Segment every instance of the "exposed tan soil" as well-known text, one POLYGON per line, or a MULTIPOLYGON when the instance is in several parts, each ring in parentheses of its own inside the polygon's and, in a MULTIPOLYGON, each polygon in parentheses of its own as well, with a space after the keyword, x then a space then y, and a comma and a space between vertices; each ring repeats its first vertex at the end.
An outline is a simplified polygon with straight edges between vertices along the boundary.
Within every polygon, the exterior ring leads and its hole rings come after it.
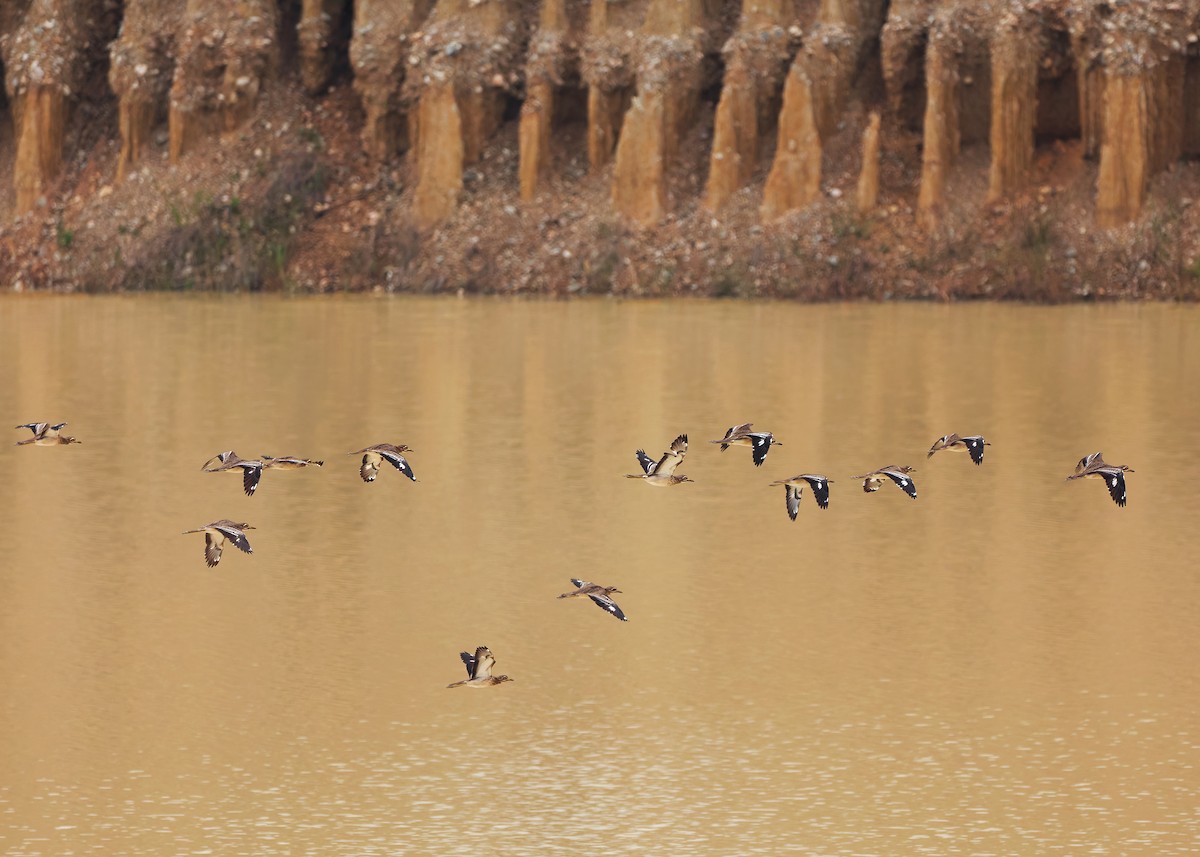
MULTIPOLYGON (((320 53, 333 36, 307 37, 300 5, 234 0, 183 15, 184 0, 127 0, 122 36, 111 45, 83 44, 78 27, 46 27, 46 15, 89 15, 116 34, 116 7, 94 0, 11 5, 0 17, 8 118, 0 124, 0 180, 0 288, 62 290, 203 289, 314 292, 371 290, 451 293, 765 296, 803 299, 1195 299, 1200 293, 1200 165, 1200 63, 1192 36, 1200 3, 1158 4, 1161 18, 1091 2, 1040 3, 1037 16, 1008 18, 1009 4, 982 3, 955 19, 953 3, 895 1, 885 22, 882 3, 759 2, 754 17, 731 14, 737 4, 696 2, 683 11, 649 0, 612 4, 601 21, 593 3, 508 4, 496 0, 384 4, 376 19, 386 40, 356 17, 353 41, 320 53), (1138 80, 1143 104, 1180 104, 1181 114, 1149 113, 1144 137, 1089 136, 1084 118, 1117 123, 1123 83, 1138 80), (784 144, 815 183, 779 210, 764 204, 784 144), (995 90, 1012 54, 1011 79, 1038 92, 1032 112, 1006 114, 973 101, 995 90), (1112 71, 1105 105, 1082 103, 1104 90, 1063 88, 1085 54, 1112 71), (1144 170, 1131 178, 1104 159, 1101 142, 1144 153, 1144 170), (863 173, 863 135, 873 112, 881 116, 877 179, 863 173), (808 101, 788 107, 782 91, 788 74, 804 79, 808 101), (594 136, 613 118, 630 123, 623 143, 594 136), (740 160, 713 189, 714 152, 740 160), (1030 59, 1003 40, 1012 28, 1029 35, 1030 59), (1017 125, 1016 150, 992 126, 998 116, 1017 125), (233 28, 216 25, 234 7, 252 13, 233 28), (51 136, 29 143, 31 114, 51 136), (160 25, 171 13, 188 23, 186 33, 160 25), (947 78, 926 78, 926 50, 947 78), (947 104, 945 121, 930 123, 930 104, 947 104), (425 97, 431 106, 423 128, 414 120, 425 97), (31 49, 53 58, 33 72, 31 49), (920 48, 913 31, 937 35, 920 48), (423 197, 449 208, 424 211, 423 197)), ((331 3, 331 22, 369 13, 372 3, 331 3)))

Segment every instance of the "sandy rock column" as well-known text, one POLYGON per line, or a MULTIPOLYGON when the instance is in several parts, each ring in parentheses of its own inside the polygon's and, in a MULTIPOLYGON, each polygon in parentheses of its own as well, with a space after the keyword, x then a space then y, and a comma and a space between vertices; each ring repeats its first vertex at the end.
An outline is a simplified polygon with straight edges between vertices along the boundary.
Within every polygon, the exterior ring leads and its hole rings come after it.
POLYGON ((724 81, 714 120, 714 133, 708 180, 705 195, 705 205, 714 211, 750 179, 759 161, 763 133, 773 117, 766 114, 776 107, 792 50, 793 35, 799 35, 796 4, 790 0, 752 0, 744 3, 738 29, 722 50, 726 58, 724 81))
POLYGON ((1156 62, 1106 69, 1103 104, 1103 128, 1096 201, 1098 224, 1109 229, 1136 219, 1142 212, 1149 178, 1182 155, 1184 134, 1184 63, 1182 57, 1164 56, 1156 62))
POLYGON ((777 149, 765 186, 760 212, 762 219, 768 221, 777 219, 789 211, 807 206, 820 195, 822 144, 813 106, 812 83, 799 63, 792 65, 785 86, 779 120, 777 149))
POLYGON ((168 95, 174 70, 175 29, 184 14, 185 0, 129 0, 126 5, 119 37, 110 45, 109 83, 118 98, 118 121, 121 145, 117 168, 117 179, 122 180, 145 153, 156 125, 166 116, 168 95))
POLYGON ((432 12, 419 42, 413 45, 409 62, 413 73, 408 75, 404 85, 405 101, 417 104, 418 125, 416 153, 417 186, 414 197, 414 218, 419 228, 429 228, 452 215, 462 189, 465 166, 477 160, 502 118, 506 94, 520 82, 520 62, 534 8, 517 0, 491 0, 483 4, 470 0, 439 0, 432 12))
POLYGON ((865 214, 876 208, 879 192, 880 146, 881 115, 874 111, 870 116, 867 127, 863 134, 862 149, 862 164, 856 188, 856 206, 859 212, 865 214))
POLYGON ((410 70, 418 72, 408 61, 410 40, 428 15, 433 5, 432 0, 357 0, 354 9, 354 25, 350 48, 350 58, 354 74, 353 86, 360 99, 364 114, 362 141, 364 151, 376 162, 388 161, 407 146, 415 134, 416 122, 409 120, 402 103, 402 86, 410 70))
POLYGON ((610 4, 609 0, 590 0, 586 38, 582 47, 581 73, 587 88, 587 139, 589 164, 593 171, 601 169, 611 160, 619 138, 624 117, 632 99, 635 81, 635 67, 634 50, 638 41, 636 35, 643 26, 646 5, 654 0, 641 0, 635 3, 618 2, 610 4))
POLYGON ((807 206, 819 196, 824 137, 832 133, 838 122, 850 87, 864 53, 876 38, 882 25, 883 5, 879 0, 823 0, 817 25, 805 38, 804 48, 794 61, 785 83, 775 158, 765 185, 760 215, 764 221, 777 219, 790 210, 807 206))
POLYGON ((115 25, 113 11, 100 0, 32 0, 21 17, 12 5, 4 11, 6 30, 0 40, 0 54, 4 67, 4 81, 14 121, 16 150, 13 178, 17 213, 28 211, 50 190, 63 165, 63 140, 70 104, 109 38, 115 25))
POLYGON ((617 145, 612 186, 612 199, 616 209, 639 225, 650 225, 660 220, 667 210, 666 164, 676 153, 680 137, 692 120, 699 99, 703 50, 697 34, 708 22, 704 0, 653 0, 647 8, 638 49, 637 94, 631 101, 617 145))
POLYGON ((566 0, 543 0, 537 29, 531 41, 525 67, 526 98, 522 106, 519 129, 520 173, 520 191, 522 200, 530 200, 535 196, 538 184, 548 168, 557 94, 568 78, 577 79, 579 71, 578 47, 582 22, 568 19, 566 0))
POLYGON ((961 141, 959 127, 959 75, 954 53, 954 44, 944 27, 932 29, 926 56, 926 107, 924 125, 921 178, 918 199, 918 217, 925 226, 936 224, 943 203, 947 174, 958 155, 961 141))
POLYGON ((890 5, 888 17, 880 32, 880 59, 889 121, 900 126, 912 127, 924 114, 925 105, 924 82, 925 76, 924 57, 933 10, 933 0, 896 0, 890 5))
POLYGON ((336 60, 336 52, 345 47, 340 41, 345 37, 337 31, 345 13, 346 0, 302 0, 300 21, 297 26, 301 79, 306 91, 314 95, 322 93, 330 83, 336 60))
POLYGON ((1037 112, 1038 64, 1041 40, 1030 21, 1019 18, 1014 14, 999 24, 992 41, 992 93, 991 160, 988 195, 989 200, 995 200, 1017 188, 1025 181, 1033 162, 1035 125, 1037 112))
POLYGON ((187 9, 178 33, 178 49, 175 74, 170 93, 168 121, 170 158, 175 162, 204 138, 236 129, 251 117, 277 58, 275 4, 270 0, 187 0, 187 9))
POLYGON ((1103 122, 1103 111, 1105 76, 1102 65, 1090 61, 1096 39, 1094 35, 1079 28, 1071 33, 1071 46, 1075 64, 1080 105, 1080 130, 1085 156, 1096 157, 1099 152, 1103 122))

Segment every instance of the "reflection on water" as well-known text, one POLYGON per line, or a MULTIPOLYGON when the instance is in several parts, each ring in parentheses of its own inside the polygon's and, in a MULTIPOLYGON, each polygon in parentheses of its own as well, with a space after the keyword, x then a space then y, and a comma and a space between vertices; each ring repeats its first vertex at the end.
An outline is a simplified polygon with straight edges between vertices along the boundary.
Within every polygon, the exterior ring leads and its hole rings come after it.
POLYGON ((796 306, 778 304, 144 299, 0 301, 0 357, 12 370, 0 396, 9 423, 66 419, 83 446, 0 450, 0 688, 0 834, 7 854, 705 854, 1189 854, 1200 839, 1195 634, 1200 585, 1187 558, 1196 489, 1179 456, 1200 440, 1200 315, 1194 307, 796 306), (201 462, 227 449, 325 458, 323 470, 266 473, 253 499, 233 476, 200 473, 201 462), (683 469, 697 483, 659 490, 625 478, 640 446, 655 456, 681 431, 693 441, 683 469), (223 516, 254 524, 252 557, 228 549, 216 570, 204 567, 201 539, 179 533, 223 516), (1063 482, 1080 456, 1097 450, 1130 467, 1128 509, 1115 508, 1100 483, 1063 482), (383 440, 411 445, 416 485, 389 469, 365 486, 348 451, 383 440), (455 653, 486 642, 513 683, 487 690, 445 690, 463 671, 455 653), (806 496, 794 524, 772 479, 818 471, 835 479, 827 512, 806 496), (721 453, 706 441, 747 419, 784 442, 756 469, 746 448, 721 453), (573 575, 621 587, 626 624, 583 602, 556 600, 573 575), (888 464, 915 464, 916 503, 889 487, 868 496, 848 476, 888 464), (980 431, 994 444, 978 469, 964 456, 923 456, 936 436, 980 431))

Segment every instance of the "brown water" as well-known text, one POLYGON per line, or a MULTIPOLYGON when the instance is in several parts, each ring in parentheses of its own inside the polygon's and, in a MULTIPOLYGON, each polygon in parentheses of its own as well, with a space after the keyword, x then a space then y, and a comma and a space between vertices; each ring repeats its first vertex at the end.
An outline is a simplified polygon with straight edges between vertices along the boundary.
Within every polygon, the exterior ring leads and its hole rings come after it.
POLYGON ((80 447, 0 447, 0 853, 7 855, 769 854, 841 855, 1190 854, 1200 847, 1199 580, 1192 544, 1198 504, 1193 451, 1200 446, 1200 312, 1197 307, 799 306, 780 304, 130 298, 0 300, 0 412, 9 423, 68 420, 80 447), (227 449, 326 458, 323 470, 266 473, 252 499, 234 475, 199 472, 207 457, 227 449), (657 456, 678 432, 689 432, 688 484, 661 490, 629 479, 638 446, 657 456), (201 536, 179 533, 223 516, 254 523, 252 557, 228 548, 216 570, 203 565, 201 536), (1116 508, 1099 482, 1064 482, 1079 457, 1096 450, 1131 467, 1128 508, 1116 508), (416 485, 389 468, 365 486, 348 451, 383 440, 410 444, 416 485), (834 478, 831 508, 819 512, 807 491, 794 524, 771 480, 807 471, 834 478), (487 643, 513 683, 482 690, 444 688, 464 675, 456 652, 487 643), (722 454, 706 441, 744 420, 782 440, 758 470, 743 447, 722 454), (625 624, 582 600, 556 601, 573 575, 621 587, 625 624), (868 496, 848 477, 889 463, 916 465, 917 502, 888 485, 868 496), (980 431, 993 443, 981 468, 959 454, 923 455, 936 436, 980 431))

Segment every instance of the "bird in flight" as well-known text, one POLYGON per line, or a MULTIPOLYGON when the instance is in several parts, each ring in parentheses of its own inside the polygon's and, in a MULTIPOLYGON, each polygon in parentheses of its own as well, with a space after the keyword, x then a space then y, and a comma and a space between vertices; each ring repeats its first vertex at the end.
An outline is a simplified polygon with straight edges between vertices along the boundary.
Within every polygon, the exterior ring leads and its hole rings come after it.
POLYGON ((806 484, 811 487, 814 498, 821 509, 828 509, 830 493, 829 486, 833 481, 824 476, 812 474, 801 474, 787 479, 770 482, 771 486, 781 485, 785 486, 786 505, 789 517, 795 522, 803 489, 806 484))
POLYGON ((359 474, 365 483, 374 482, 384 461, 388 462, 412 481, 417 482, 412 469, 402 453, 413 451, 404 444, 397 445, 388 443, 379 443, 349 454, 354 455, 363 455, 359 474))
POLYGON ((618 593, 622 591, 615 587, 604 586, 579 579, 571 578, 570 581, 577 589, 557 596, 561 599, 583 596, 590 598, 595 604, 622 621, 628 621, 627 617, 611 597, 611 593, 618 593))
POLYGON ((1067 481, 1082 478, 1100 478, 1104 480, 1113 501, 1120 507, 1125 507, 1127 502, 1125 478, 1124 474, 1135 472, 1126 465, 1110 465, 1103 461, 1102 452, 1097 452, 1080 459, 1076 466, 1074 473, 1068 476, 1067 481))
POLYGON ((35 445, 44 446, 67 445, 81 442, 75 437, 61 434, 61 429, 66 426, 66 422, 51 425, 47 423, 33 423, 18 425, 15 429, 27 428, 32 432, 32 436, 16 443, 15 445, 35 445))
POLYGON ((863 490, 867 493, 877 492, 882 485, 885 478, 893 482, 913 499, 917 499, 917 491, 914 481, 907 475, 916 469, 909 466, 890 465, 853 478, 858 479, 863 479, 863 490))
POLYGON ((775 440, 771 432, 751 432, 752 424, 748 423, 730 427, 723 438, 709 442, 719 444, 722 452, 733 445, 751 447, 753 463, 757 466, 761 466, 772 444, 777 445, 782 445, 780 441, 775 440))
POLYGON ((186 531, 182 534, 198 533, 202 531, 205 535, 205 559, 208 567, 215 567, 220 561, 224 545, 227 540, 240 550, 248 554, 253 554, 245 530, 256 529, 247 523, 239 523, 223 519, 198 528, 186 531))
POLYGON ((626 474, 626 478, 640 478, 653 485, 673 485, 693 481, 689 477, 675 474, 675 470, 683 461, 687 451, 688 439, 686 434, 681 434, 675 438, 670 447, 657 462, 652 459, 641 449, 636 450, 636 457, 644 472, 640 474, 626 474))
POLYGON ((972 461, 977 465, 981 465, 983 461, 984 447, 992 445, 981 436, 963 436, 953 433, 935 440, 928 453, 927 458, 942 450, 965 451, 969 453, 972 461))
POLYGON ((244 460, 233 451, 229 450, 218 454, 207 461, 202 467, 203 472, 233 472, 238 469, 242 470, 244 491, 247 496, 253 496, 258 486, 264 465, 260 460, 244 460))
POLYGON ((483 687, 495 685, 512 680, 508 675, 492 676, 491 671, 496 662, 494 657, 487 646, 481 646, 476 649, 474 654, 467 652, 460 652, 460 657, 466 667, 468 678, 448 685, 448 689, 460 686, 477 687, 483 687))

